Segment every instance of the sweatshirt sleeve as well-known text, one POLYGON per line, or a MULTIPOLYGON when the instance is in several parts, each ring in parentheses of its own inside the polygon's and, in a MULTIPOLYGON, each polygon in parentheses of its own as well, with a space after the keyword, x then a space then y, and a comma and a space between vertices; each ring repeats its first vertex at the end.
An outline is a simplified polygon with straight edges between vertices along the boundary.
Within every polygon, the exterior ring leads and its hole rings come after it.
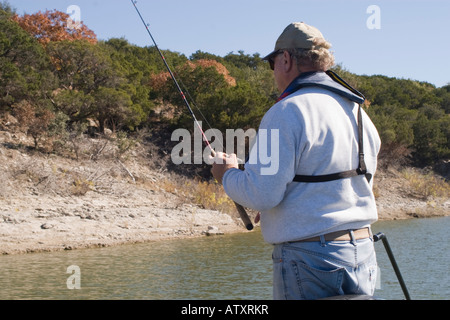
POLYGON ((283 199, 288 185, 293 181, 297 160, 300 125, 299 113, 295 112, 296 108, 289 107, 289 105, 279 103, 270 109, 264 117, 261 123, 256 140, 250 152, 249 160, 245 165, 245 170, 232 169, 227 171, 223 179, 223 183, 225 191, 231 199, 244 206, 256 210, 263 211, 271 209, 277 206, 283 199))

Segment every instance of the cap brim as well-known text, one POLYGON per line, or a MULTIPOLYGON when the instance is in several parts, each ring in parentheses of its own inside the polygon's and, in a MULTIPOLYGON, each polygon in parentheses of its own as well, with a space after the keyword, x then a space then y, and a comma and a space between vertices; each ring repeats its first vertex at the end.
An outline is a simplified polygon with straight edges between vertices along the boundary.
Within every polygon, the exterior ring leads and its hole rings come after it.
POLYGON ((271 59, 269 58, 271 58, 280 50, 274 50, 274 51, 270 53, 270 54, 263 58, 262 59, 263 61, 267 61, 271 59))

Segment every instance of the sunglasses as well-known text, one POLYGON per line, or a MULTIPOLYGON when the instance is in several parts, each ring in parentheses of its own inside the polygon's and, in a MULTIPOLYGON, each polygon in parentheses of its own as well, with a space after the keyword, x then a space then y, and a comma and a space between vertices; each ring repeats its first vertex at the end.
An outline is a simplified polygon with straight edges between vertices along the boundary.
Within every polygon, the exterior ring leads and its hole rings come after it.
POLYGON ((285 51, 283 50, 279 50, 275 52, 274 52, 270 58, 268 60, 271 70, 274 70, 274 67, 275 63, 274 58, 278 55, 283 53, 285 51))

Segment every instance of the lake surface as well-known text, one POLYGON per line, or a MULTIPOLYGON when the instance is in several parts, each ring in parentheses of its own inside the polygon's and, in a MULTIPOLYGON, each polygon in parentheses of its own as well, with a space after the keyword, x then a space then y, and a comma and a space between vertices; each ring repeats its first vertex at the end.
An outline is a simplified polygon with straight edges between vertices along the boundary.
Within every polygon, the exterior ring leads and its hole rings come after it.
MULTIPOLYGON (((183 240, 174 240, 136 245, 97 249, 11 256, 0 256, 0 300, 13 299, 43 299, 47 300, 98 299, 203 300, 270 300, 272 296, 272 270, 271 259, 272 247, 264 243, 259 230, 251 233, 183 240)), ((450 217, 443 218, 382 222, 374 224, 374 233, 385 232, 412 299, 449 299, 450 295, 450 246, 446 237, 450 229, 450 217)), ((383 245, 380 241, 376 246, 381 276, 376 296, 386 299, 405 299, 383 245)))

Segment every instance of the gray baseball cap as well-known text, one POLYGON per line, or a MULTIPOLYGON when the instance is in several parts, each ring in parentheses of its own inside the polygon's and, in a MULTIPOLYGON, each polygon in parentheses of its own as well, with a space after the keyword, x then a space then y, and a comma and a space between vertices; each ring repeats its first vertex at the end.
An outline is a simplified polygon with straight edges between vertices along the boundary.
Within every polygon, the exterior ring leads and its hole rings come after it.
POLYGON ((283 32, 278 39, 276 43, 274 51, 270 53, 270 54, 263 58, 263 60, 268 60, 277 53, 281 50, 286 49, 293 49, 297 48, 302 49, 312 49, 315 45, 317 40, 321 39, 325 40, 321 32, 316 28, 308 25, 302 22, 294 22, 289 25, 283 32))

